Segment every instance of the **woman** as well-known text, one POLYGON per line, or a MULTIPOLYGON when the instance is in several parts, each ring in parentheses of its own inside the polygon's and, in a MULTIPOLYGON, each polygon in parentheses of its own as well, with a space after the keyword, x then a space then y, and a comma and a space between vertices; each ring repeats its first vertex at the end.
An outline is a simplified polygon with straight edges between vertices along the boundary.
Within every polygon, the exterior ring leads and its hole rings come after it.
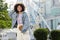
MULTIPOLYGON (((25 9, 25 6, 23 4, 19 4, 19 3, 15 5, 14 8, 14 12, 10 12, 9 15, 11 19, 12 17, 12 28, 18 28, 20 32, 20 34, 25 33, 23 34, 27 33, 28 29, 29 30, 30 25, 29 24, 29 20, 27 15, 25 11, 24 13, 25 9)), ((27 40, 29 39, 27 39, 28 37, 25 38, 25 37, 21 39, 18 39, 16 40, 22 40, 22 39, 27 40)), ((21 36, 23 36, 22 34, 21 36)), ((28 35, 24 35, 26 36, 28 35)), ((18 35, 18 34, 17 33, 17 35, 18 35)))

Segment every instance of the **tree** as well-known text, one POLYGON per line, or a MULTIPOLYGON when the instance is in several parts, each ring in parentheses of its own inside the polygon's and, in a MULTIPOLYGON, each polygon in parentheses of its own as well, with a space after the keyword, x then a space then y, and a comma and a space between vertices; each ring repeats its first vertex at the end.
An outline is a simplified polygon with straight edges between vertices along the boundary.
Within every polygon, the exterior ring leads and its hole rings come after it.
POLYGON ((0 0, 0 28, 4 29, 5 28, 10 28, 11 26, 11 20, 9 16, 8 17, 7 7, 8 9, 7 4, 8 3, 3 4, 3 0, 0 0))

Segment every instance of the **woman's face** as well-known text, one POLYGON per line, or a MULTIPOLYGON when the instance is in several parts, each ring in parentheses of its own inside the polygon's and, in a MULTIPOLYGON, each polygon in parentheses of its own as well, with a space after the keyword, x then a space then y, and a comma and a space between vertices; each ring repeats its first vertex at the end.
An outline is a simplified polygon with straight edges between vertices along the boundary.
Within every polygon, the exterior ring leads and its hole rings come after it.
POLYGON ((19 5, 17 8, 18 12, 21 12, 22 10, 21 6, 19 5))

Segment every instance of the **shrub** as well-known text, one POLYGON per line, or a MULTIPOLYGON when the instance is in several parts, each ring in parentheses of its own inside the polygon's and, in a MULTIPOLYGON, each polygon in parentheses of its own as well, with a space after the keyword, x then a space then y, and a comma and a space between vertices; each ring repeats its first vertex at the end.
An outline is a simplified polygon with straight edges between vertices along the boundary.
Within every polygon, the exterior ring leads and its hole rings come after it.
POLYGON ((39 29, 41 28, 37 29, 34 31, 34 36, 36 39, 37 40, 47 40, 48 30, 49 29, 39 29))
POLYGON ((60 30, 54 30, 52 31, 51 32, 51 36, 50 34, 51 40, 60 40, 60 30))
POLYGON ((0 29, 9 28, 11 28, 11 20, 9 16, 8 15, 8 11, 7 10, 8 8, 7 3, 3 3, 4 1, 5 0, 0 0, 0 29))
POLYGON ((8 12, 6 11, 2 11, 4 12, 0 12, 0 29, 9 28, 11 28, 11 20, 9 16, 8 17, 8 12))

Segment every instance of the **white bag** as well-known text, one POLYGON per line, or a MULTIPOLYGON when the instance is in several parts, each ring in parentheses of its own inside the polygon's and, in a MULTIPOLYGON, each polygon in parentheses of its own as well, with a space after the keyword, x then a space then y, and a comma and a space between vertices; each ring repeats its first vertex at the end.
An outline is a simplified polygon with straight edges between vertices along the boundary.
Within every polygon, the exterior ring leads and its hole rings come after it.
POLYGON ((17 40, 30 40, 29 30, 24 33, 21 32, 21 31, 17 29, 17 40))

